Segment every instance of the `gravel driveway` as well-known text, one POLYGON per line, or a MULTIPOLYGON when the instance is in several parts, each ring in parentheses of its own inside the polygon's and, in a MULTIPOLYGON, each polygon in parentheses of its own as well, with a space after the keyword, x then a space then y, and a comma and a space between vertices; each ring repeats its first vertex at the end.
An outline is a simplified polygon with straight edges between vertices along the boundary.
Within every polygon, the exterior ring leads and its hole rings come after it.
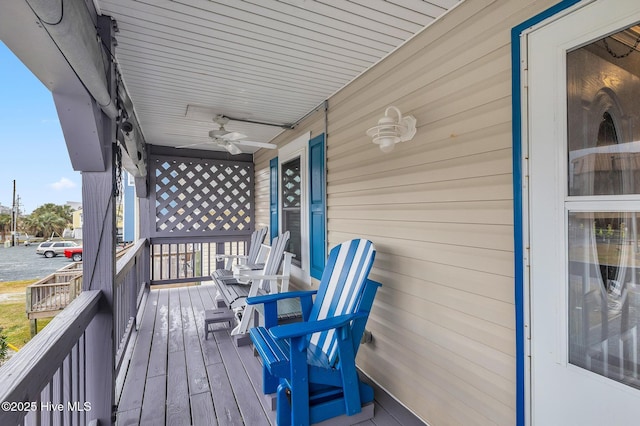
POLYGON ((35 253, 37 245, 23 246, 8 247, 0 246, 0 282, 43 278, 55 271, 69 264, 71 260, 61 255, 49 259, 35 253))

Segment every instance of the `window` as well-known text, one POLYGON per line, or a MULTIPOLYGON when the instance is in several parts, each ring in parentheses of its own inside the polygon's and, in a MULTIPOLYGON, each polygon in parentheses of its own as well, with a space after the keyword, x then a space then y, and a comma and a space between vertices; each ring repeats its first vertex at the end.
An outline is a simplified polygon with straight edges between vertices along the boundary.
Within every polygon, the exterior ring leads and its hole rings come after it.
POLYGON ((310 277, 319 279, 323 270, 326 258, 325 217, 325 184, 324 133, 310 140, 310 133, 305 133, 279 150, 279 157, 270 161, 270 218, 272 239, 276 234, 290 231, 290 242, 287 250, 295 254, 293 261, 292 275, 299 280, 310 284, 310 277))
POLYGON ((302 191, 301 184, 302 180, 301 171, 301 160, 299 156, 282 164, 280 189, 281 190, 282 208, 282 232, 289 231, 290 235, 288 250, 296 255, 291 263, 301 268, 303 259, 301 250, 302 238, 301 201, 302 191))

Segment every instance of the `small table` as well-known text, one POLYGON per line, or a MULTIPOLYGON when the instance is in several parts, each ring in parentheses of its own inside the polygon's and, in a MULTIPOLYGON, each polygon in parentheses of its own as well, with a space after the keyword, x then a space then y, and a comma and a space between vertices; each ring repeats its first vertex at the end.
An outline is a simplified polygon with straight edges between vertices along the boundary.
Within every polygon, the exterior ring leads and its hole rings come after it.
POLYGON ((210 329, 209 325, 213 324, 227 322, 231 328, 235 319, 234 313, 232 310, 225 308, 219 308, 217 309, 205 310, 204 324, 205 334, 205 339, 208 340, 208 334, 215 331, 214 329, 210 329))

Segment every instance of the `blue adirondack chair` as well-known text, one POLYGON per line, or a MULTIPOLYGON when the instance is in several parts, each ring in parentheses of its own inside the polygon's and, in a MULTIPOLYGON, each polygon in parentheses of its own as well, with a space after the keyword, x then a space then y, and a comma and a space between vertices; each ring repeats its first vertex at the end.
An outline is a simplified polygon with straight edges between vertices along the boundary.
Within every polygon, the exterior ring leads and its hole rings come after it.
POLYGON ((263 391, 267 394, 277 391, 277 425, 306 425, 344 414, 351 415, 360 412, 363 405, 373 401, 373 389, 359 380, 354 362, 376 292, 380 284, 367 278, 375 257, 375 250, 371 241, 356 239, 340 244, 331 251, 317 291, 299 291, 262 296, 247 299, 248 304, 264 303, 265 326, 250 329, 250 335, 255 347, 263 362, 263 391), (303 316, 302 322, 277 326, 277 304, 279 300, 293 297, 300 298, 303 316))

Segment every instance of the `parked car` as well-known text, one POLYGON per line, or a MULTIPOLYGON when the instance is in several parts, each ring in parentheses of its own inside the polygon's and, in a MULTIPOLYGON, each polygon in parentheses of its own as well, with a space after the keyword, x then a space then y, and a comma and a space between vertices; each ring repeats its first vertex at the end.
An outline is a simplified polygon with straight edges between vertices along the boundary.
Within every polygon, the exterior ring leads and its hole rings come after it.
POLYGON ((73 248, 68 248, 64 250, 64 253, 65 257, 69 258, 76 262, 78 262, 82 261, 82 247, 71 247, 73 248))
POLYGON ((36 250, 37 254, 43 255, 47 258, 51 258, 55 256, 64 254, 64 249, 75 247, 79 247, 79 245, 72 241, 47 241, 39 244, 36 250))

